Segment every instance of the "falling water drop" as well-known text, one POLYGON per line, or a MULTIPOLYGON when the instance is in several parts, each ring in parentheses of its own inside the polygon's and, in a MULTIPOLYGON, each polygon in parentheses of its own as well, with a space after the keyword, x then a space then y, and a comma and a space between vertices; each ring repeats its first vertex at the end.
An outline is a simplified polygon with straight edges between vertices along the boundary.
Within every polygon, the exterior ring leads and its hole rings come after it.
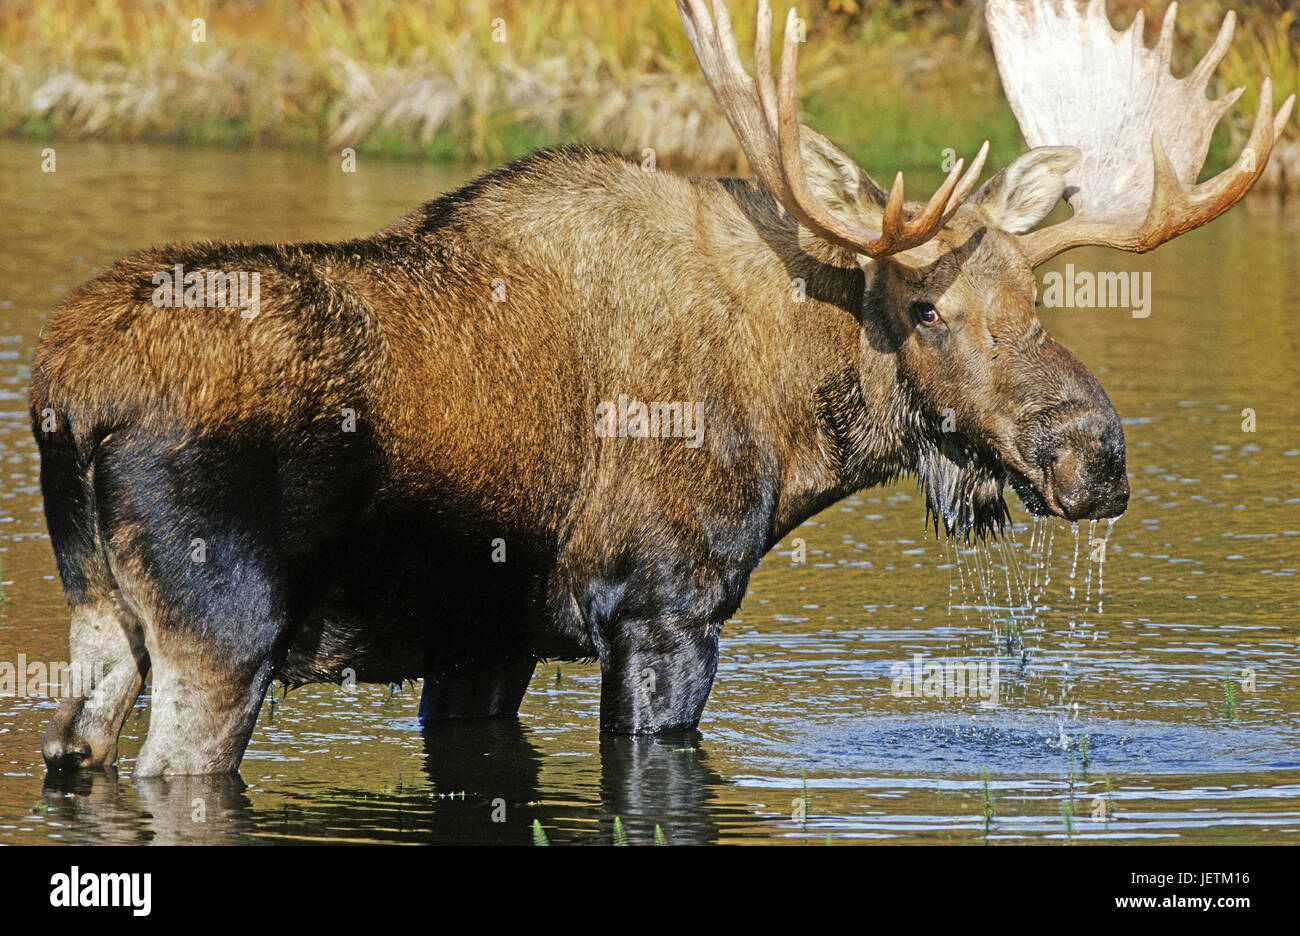
POLYGON ((1115 518, 1108 518, 1107 523, 1107 527, 1102 539, 1099 557, 1098 572, 1098 613, 1102 613, 1102 601, 1104 577, 1104 567, 1109 539, 1115 522, 1115 518))
POLYGON ((981 544, 974 544, 969 555, 973 571, 973 584, 979 589, 975 594, 976 607, 981 608, 987 605, 987 583, 981 561, 981 544))
POLYGON ((1078 553, 1079 537, 1079 528, 1077 523, 1071 523, 1071 527, 1074 537, 1074 550, 1070 574, 1070 579, 1073 580, 1076 574, 1078 553))
POLYGON ((1030 603, 1036 603, 1036 599, 1040 591, 1040 585, 1042 578, 1042 567, 1044 562, 1045 544, 1045 536, 1047 528, 1046 522, 1041 517, 1033 517, 1033 533, 1030 552, 1033 559, 1033 578, 1032 585, 1033 597, 1030 603))
POLYGON ((1009 541, 1004 551, 1004 557, 1008 564, 1012 581, 1014 585, 1016 599, 1022 608, 1031 604, 1030 593, 1031 589, 1028 569, 1022 566, 1020 559, 1020 545, 1015 537, 1014 525, 1012 526, 1008 537, 1009 541))
POLYGON ((1014 607, 1011 582, 1011 561, 1008 548, 1005 541, 999 539, 998 543, 999 551, 1002 555, 1006 596, 1006 606, 1009 611, 1014 607))
POLYGON ((1032 590, 1036 583, 1036 576, 1038 564, 1035 549, 1037 544, 1038 528, 1036 518, 1032 518, 1029 528, 1030 535, 1026 549, 1027 575, 1027 585, 1032 590))
POLYGON ((1044 591, 1050 585, 1051 577, 1051 562, 1054 540, 1055 524, 1050 521, 1046 521, 1048 524, 1048 538, 1044 564, 1045 572, 1045 579, 1043 585, 1044 591))
POLYGON ((957 572, 959 585, 962 591, 962 604, 966 604, 966 589, 961 561, 961 550, 959 542, 953 551, 954 557, 954 562, 957 572))
POLYGON ((1089 526, 1087 550, 1087 571, 1085 595, 1085 605, 1089 602, 1090 598, 1092 571, 1092 558, 1095 551, 1094 546, 1094 534, 1097 521, 1094 519, 1089 521, 1089 526))
POLYGON ((1070 600, 1073 601, 1075 597, 1075 585, 1073 584, 1076 575, 1079 544, 1079 527, 1077 523, 1072 523, 1071 525, 1074 537, 1074 550, 1070 574, 1069 577, 1072 584, 1070 586, 1070 600))
POLYGON ((948 570, 948 614, 951 616, 953 602, 953 569, 950 545, 948 539, 944 537, 943 542, 945 557, 945 564, 948 570))

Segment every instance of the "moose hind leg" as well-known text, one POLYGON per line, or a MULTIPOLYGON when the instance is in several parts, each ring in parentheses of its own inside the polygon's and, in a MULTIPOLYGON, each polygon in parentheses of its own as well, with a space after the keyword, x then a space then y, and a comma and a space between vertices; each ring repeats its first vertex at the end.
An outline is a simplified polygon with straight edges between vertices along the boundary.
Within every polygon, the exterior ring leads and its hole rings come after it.
POLYGON ((39 431, 36 438, 41 451, 41 489, 51 541, 71 619, 68 670, 60 673, 56 688, 61 700, 42 741, 42 754, 48 769, 55 771, 112 766, 116 759, 119 733, 138 696, 149 665, 140 621, 126 604, 112 576, 102 542, 91 467, 83 462, 64 425, 63 430, 39 431))
POLYGON ((152 693, 148 736, 135 766, 134 777, 148 777, 231 773, 237 772, 273 673, 270 659, 232 659, 213 652, 195 652, 192 648, 172 645, 154 653, 152 693))
POLYGON ((42 755, 49 770, 65 770, 106 767, 116 762, 119 734, 141 690, 149 662, 139 621, 123 603, 119 592, 113 591, 109 596, 71 608, 70 657, 66 685, 61 686, 62 698, 42 741, 42 755))
POLYGON ((625 734, 650 734, 695 728, 699 723, 716 672, 720 624, 685 625, 657 620, 622 620, 605 630, 604 645, 599 648, 602 674, 601 693, 601 730, 625 734))
POLYGON ((287 589, 278 526, 288 519, 277 508, 275 459, 251 443, 241 446, 240 440, 166 439, 120 432, 97 466, 97 497, 113 575, 141 622, 152 670, 149 730, 133 771, 135 778, 236 772, 288 634, 287 589))
POLYGON ((149 731, 133 772, 138 777, 231 773, 237 771, 253 729, 287 633, 285 587, 273 569, 271 551, 238 526, 213 525, 206 541, 203 562, 185 561, 192 565, 181 581, 154 582, 140 591, 153 590, 167 597, 153 606, 146 638, 152 669, 149 731))

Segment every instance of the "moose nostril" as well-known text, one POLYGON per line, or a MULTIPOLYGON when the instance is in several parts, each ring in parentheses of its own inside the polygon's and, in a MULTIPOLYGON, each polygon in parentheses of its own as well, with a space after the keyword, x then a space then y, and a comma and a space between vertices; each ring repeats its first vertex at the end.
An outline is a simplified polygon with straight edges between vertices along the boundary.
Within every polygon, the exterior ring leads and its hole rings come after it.
POLYGON ((1081 470, 1082 460, 1074 450, 1065 450, 1057 453, 1048 469, 1052 492, 1058 505, 1068 520, 1076 520, 1085 512, 1089 495, 1089 486, 1086 480, 1086 473, 1081 470))

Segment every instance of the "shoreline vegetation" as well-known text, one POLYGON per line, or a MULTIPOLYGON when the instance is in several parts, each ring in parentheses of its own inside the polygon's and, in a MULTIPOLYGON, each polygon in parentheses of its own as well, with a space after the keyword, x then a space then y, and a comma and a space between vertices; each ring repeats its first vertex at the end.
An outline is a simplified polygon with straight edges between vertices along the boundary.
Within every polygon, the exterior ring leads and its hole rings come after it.
MULTIPOLYGON (((0 0, 0 133, 38 140, 149 140, 225 146, 281 146, 490 165, 554 143, 579 139, 646 158, 651 148, 656 165, 688 172, 746 172, 742 154, 704 83, 670 0, 394 0, 390 4, 340 0, 65 0, 0 0)), ((969 158, 986 137, 992 142, 990 165, 1004 164, 1024 147, 1002 92, 985 32, 981 0, 801 0, 808 40, 799 52, 803 118, 839 143, 879 180, 899 169, 938 168, 950 151, 969 158)), ((1300 0, 1239 1, 1237 36, 1211 87, 1216 96, 1241 85, 1248 90, 1214 135, 1206 173, 1224 168, 1245 142, 1264 75, 1273 78, 1275 106, 1300 88, 1300 0)), ((1230 1, 1196 0, 1179 7, 1175 74, 1184 74, 1209 46, 1230 1)), ((1300 136, 1294 116, 1258 188, 1300 195, 1300 136)), ((1153 43, 1166 3, 1108 0, 1113 24, 1126 28, 1138 10, 1146 12, 1148 45, 1153 43)), ((742 58, 752 57, 755 0, 730 0, 742 58)))

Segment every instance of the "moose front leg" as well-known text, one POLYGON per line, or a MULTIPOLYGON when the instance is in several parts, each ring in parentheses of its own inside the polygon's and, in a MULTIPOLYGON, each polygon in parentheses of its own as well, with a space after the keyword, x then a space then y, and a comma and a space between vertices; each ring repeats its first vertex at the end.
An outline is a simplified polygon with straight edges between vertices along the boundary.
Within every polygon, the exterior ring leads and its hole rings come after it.
POLYGON ((601 729, 605 731, 627 734, 651 734, 697 727, 716 672, 720 622, 701 625, 655 620, 622 620, 605 627, 599 647, 602 673, 601 698, 601 729))

